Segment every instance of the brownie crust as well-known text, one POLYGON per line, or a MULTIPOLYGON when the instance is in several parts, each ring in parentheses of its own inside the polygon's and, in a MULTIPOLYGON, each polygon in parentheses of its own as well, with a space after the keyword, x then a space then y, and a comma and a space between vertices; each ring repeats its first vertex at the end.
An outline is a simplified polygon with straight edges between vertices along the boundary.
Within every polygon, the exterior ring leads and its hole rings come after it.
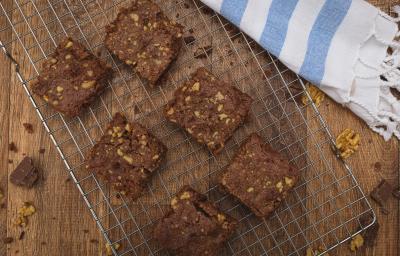
POLYGON ((166 106, 164 112, 166 118, 170 121, 178 124, 200 143, 205 145, 214 153, 220 152, 223 148, 227 140, 232 136, 234 132, 244 121, 250 109, 252 101, 251 97, 238 89, 218 79, 210 72, 204 68, 199 68, 186 83, 175 91, 174 97, 166 106))
POLYGON ((58 111, 67 116, 72 117, 76 116, 104 90, 106 81, 112 77, 112 69, 86 49, 83 45, 78 42, 74 41, 70 38, 66 38, 58 46, 50 58, 43 63, 41 72, 36 82, 32 86, 32 91, 46 101, 51 106, 58 111))
POLYGON ((137 123, 130 123, 122 114, 117 113, 108 126, 105 133, 97 144, 92 149, 89 156, 86 168, 92 171, 108 182, 112 184, 115 189, 121 193, 133 199, 137 199, 142 193, 153 172, 161 165, 167 151, 164 145, 141 125, 137 123))
POLYGON ((279 206, 281 202, 295 185, 299 178, 300 173, 286 158, 266 145, 261 137, 257 134, 253 133, 249 137, 241 146, 236 155, 222 176, 221 181, 222 186, 231 194, 236 197, 244 204, 251 209, 254 214, 260 217, 267 217, 279 206))
POLYGON ((230 216, 221 212, 215 205, 208 201, 204 195, 197 192, 189 186, 184 186, 176 196, 171 201, 171 209, 160 221, 154 229, 154 238, 159 242, 162 247, 175 255, 185 256, 188 255, 194 256, 207 255, 211 256, 218 255, 218 251, 223 244, 233 233, 237 225, 237 221, 230 216))
POLYGON ((183 27, 171 20, 163 13, 158 5, 149 0, 134 0, 129 8, 121 8, 116 18, 106 29, 105 45, 110 51, 122 61, 133 68, 141 77, 148 81, 151 86, 154 86, 172 62, 177 57, 182 44, 181 40, 183 27))

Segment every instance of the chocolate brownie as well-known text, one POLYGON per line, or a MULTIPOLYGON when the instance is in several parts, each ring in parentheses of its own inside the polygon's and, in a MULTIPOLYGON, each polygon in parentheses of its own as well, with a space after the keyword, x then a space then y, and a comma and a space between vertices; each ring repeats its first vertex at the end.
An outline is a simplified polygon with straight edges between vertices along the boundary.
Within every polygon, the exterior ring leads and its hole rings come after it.
POLYGON ((204 68, 199 68, 186 83, 175 91, 174 98, 166 105, 164 113, 167 119, 180 125, 200 143, 207 145, 210 150, 216 153, 222 150, 226 141, 231 137, 233 133, 245 119, 251 107, 252 100, 249 96, 238 89, 218 79, 212 74, 204 68))
POLYGON ((189 186, 185 186, 180 191, 171 201, 171 209, 160 221, 154 229, 154 237, 164 249, 166 249, 175 255, 180 255, 184 256, 189 255, 193 256, 208 255, 218 255, 218 250, 223 244, 233 233, 237 225, 237 221, 229 215, 223 213, 203 195, 197 192, 189 186))
POLYGON ((32 86, 32 91, 50 104, 53 108, 67 116, 72 117, 78 115, 81 110, 92 101, 104 90, 107 79, 111 78, 112 73, 112 69, 91 53, 81 44, 68 38, 60 43, 49 59, 44 62, 39 76, 37 80, 32 86))
POLYGON ((222 176, 221 183, 228 192, 238 198, 241 202, 247 206, 259 217, 268 217, 280 204, 280 203, 287 195, 299 179, 299 171, 293 166, 289 162, 286 158, 266 145, 261 137, 254 132, 242 145, 222 176))
POLYGON ((137 123, 131 123, 121 114, 117 112, 108 126, 105 133, 97 144, 92 149, 89 156, 86 168, 97 174, 106 181, 112 184, 115 189, 121 193, 133 199, 137 199, 143 191, 151 175, 160 165, 166 153, 166 147, 156 138, 142 126, 137 123))
POLYGON ((182 44, 181 40, 183 27, 168 19, 163 13, 158 5, 149 0, 134 0, 129 8, 121 8, 117 17, 106 29, 105 46, 122 61, 133 68, 140 76, 148 81, 153 87, 172 62, 177 56, 182 44))

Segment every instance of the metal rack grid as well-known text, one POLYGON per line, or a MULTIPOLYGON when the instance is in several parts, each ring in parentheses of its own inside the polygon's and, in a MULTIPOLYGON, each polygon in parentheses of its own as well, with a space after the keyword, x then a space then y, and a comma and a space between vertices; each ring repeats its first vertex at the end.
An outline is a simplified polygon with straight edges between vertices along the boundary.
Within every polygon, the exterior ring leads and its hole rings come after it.
POLYGON ((157 1, 169 16, 185 26, 183 50, 158 88, 150 88, 120 62, 112 57, 102 44, 104 28, 115 16, 119 8, 130 3, 126 0, 6 0, 0 2, 0 47, 16 66, 16 72, 31 101, 103 235, 109 244, 118 243, 122 245, 121 250, 113 251, 115 255, 164 255, 164 251, 153 241, 151 233, 153 226, 169 207, 169 200, 182 185, 189 184, 204 193, 222 209, 239 220, 239 227, 224 249, 225 255, 304 255, 307 248, 318 248, 323 251, 329 251, 374 223, 375 215, 348 166, 332 153, 334 142, 326 125, 305 89, 303 82, 267 52, 221 17, 196 0, 181 0, 157 1), (162 115, 162 107, 172 96, 173 91, 199 66, 206 66, 217 76, 232 83, 250 95, 254 100, 249 119, 234 135, 220 155, 215 156, 199 145, 180 129, 165 121, 162 115), (130 202, 84 169, 85 156, 103 132, 106 125, 116 111, 124 112, 129 118, 145 125, 169 147, 166 164, 155 174, 146 194, 136 202, 130 202), (302 179, 280 208, 267 220, 257 218, 234 198, 218 189, 216 179, 247 135, 255 131, 263 136, 267 143, 287 156, 302 172, 302 179), (114 81, 109 81, 107 91, 80 116, 75 118, 65 118, 30 93, 29 82, 37 77, 41 64, 65 36, 70 36, 80 41, 114 68, 115 76, 114 81), (305 93, 309 100, 305 106, 298 99, 305 93), (360 218, 369 217, 368 225, 361 226, 360 218))

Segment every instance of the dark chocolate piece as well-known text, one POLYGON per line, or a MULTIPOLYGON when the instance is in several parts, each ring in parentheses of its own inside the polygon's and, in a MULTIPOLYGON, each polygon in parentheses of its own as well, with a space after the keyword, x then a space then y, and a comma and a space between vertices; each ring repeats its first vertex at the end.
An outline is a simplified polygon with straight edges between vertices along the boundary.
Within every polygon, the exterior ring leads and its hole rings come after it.
POLYGON ((21 231, 20 236, 19 234, 18 240, 20 240, 24 239, 25 235, 25 231, 21 231))
MULTIPOLYGON (((374 224, 373 224, 368 228, 361 233, 363 238, 364 238, 364 245, 368 246, 366 247, 371 247, 375 246, 376 242, 376 240, 380 226, 377 220, 376 220, 374 224)), ((360 224, 361 224, 360 228, 366 227, 368 225, 372 222, 372 216, 366 215, 362 215, 364 216, 360 217, 360 224)))
POLYGON ((203 195, 197 192, 189 186, 185 186, 180 191, 171 201, 171 209, 159 222, 154 230, 154 237, 164 249, 166 249, 175 255, 179 255, 184 256, 189 255, 194 256, 207 255, 211 256, 218 255, 218 250, 223 244, 233 233, 236 227, 237 221, 230 216, 222 212, 203 195))
POLYGON ((169 102, 165 108, 165 117, 172 122, 177 123, 196 139, 200 143, 207 145, 209 149, 215 153, 221 152, 227 140, 232 136, 234 131, 243 123, 250 109, 252 100, 249 96, 238 89, 218 79, 212 74, 204 68, 199 68, 186 83, 175 91, 174 95, 174 99, 169 102))
POLYGON ((221 183, 228 192, 236 197, 253 211, 256 216, 263 217, 268 217, 281 203, 281 202, 295 185, 299 178, 299 171, 293 166, 289 162, 284 156, 270 148, 259 135, 253 133, 241 146, 236 155, 227 168, 221 179, 221 183))
POLYGON ((117 112, 108 126, 105 133, 91 151, 88 159, 87 168, 95 173, 108 182, 112 184, 114 188, 122 194, 124 194, 133 199, 137 199, 142 193, 153 172, 159 167, 166 153, 166 147, 156 138, 142 126, 137 123, 131 123, 121 114, 117 112))
POLYGON ((4 244, 9 244, 13 242, 15 240, 11 237, 5 237, 3 240, 4 244))
POLYGON ((148 81, 151 86, 155 85, 162 75, 177 56, 181 47, 182 26, 168 19, 163 13, 158 5, 149 0, 134 0, 129 8, 121 8, 116 18, 106 29, 105 46, 122 61, 133 68, 140 76, 148 81))
POLYGON ((50 58, 43 63, 42 70, 37 80, 32 86, 32 91, 46 101, 53 108, 67 116, 73 117, 79 114, 83 108, 89 104, 98 97, 100 93, 104 90, 106 81, 112 76, 112 69, 108 67, 101 60, 91 53, 81 44, 68 38, 60 43, 50 58))
POLYGON ((383 179, 378 185, 378 186, 374 188, 372 192, 370 194, 371 198, 382 207, 386 206, 385 205, 385 203, 391 195, 393 190, 393 188, 390 183, 383 179))
POLYGON ((26 131, 31 134, 34 132, 33 127, 33 125, 29 123, 23 123, 23 125, 26 131))
POLYGON ((197 40, 193 37, 195 36, 187 36, 183 38, 183 39, 186 45, 187 44, 188 45, 194 42, 195 41, 197 40))
POLYGON ((17 152, 18 152, 17 146, 16 146, 14 142, 10 142, 12 143, 9 143, 9 151, 12 151, 16 153, 17 152))
POLYGON ((12 183, 19 186, 29 187, 29 188, 33 186, 38 179, 39 175, 38 170, 34 167, 32 158, 28 157, 25 157, 19 164, 13 172, 11 173, 10 178, 11 183, 12 183))

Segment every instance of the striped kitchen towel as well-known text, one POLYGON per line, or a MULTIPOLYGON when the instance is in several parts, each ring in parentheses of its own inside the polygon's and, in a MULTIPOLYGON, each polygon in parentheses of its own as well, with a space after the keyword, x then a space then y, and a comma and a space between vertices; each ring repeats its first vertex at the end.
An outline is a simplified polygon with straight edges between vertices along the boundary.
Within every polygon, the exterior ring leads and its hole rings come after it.
MULTIPOLYGON (((373 6, 362 0, 200 0, 225 17, 250 36, 293 71, 316 85, 334 100, 346 106, 365 121, 375 131, 388 140, 394 135, 400 138, 400 104, 389 88, 400 90, 400 44, 397 40, 399 18, 392 18, 373 6)), ((394 11, 398 13, 400 8, 395 6, 394 11)))

